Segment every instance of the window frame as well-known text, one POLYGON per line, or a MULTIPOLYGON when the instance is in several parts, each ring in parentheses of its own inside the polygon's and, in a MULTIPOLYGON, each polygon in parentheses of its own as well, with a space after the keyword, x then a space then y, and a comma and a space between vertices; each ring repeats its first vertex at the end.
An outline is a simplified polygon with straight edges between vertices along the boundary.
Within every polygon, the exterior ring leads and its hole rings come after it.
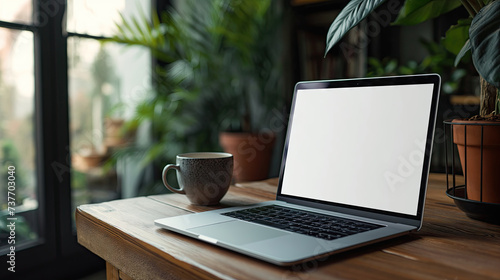
MULTIPOLYGON (((66 0, 33 0, 33 24, 24 24, 4 21, 0 21, 0 27, 15 30, 24 30, 33 32, 35 89, 34 98, 35 109, 34 118, 35 135, 37 196, 39 201, 38 213, 39 237, 37 241, 16 248, 16 273, 9 272, 4 265, 0 271, 0 279, 23 279, 30 278, 61 279, 74 278, 105 267, 102 259, 78 244, 76 235, 73 229, 72 218, 71 161, 70 143, 67 40, 70 36, 91 39, 102 39, 103 37, 67 32, 65 26, 66 0)), ((167 0, 151 0, 151 6, 162 10, 171 3, 167 0)), ((8 259, 6 254, 1 254, 0 261, 5 264, 8 259)))

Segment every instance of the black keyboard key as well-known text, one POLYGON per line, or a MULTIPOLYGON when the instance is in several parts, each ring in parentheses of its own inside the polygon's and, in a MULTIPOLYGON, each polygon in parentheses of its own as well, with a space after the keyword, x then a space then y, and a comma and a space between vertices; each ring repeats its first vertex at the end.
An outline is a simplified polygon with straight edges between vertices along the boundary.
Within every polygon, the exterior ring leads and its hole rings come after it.
POLYGON ((268 226, 274 227, 275 228, 284 229, 288 226, 280 224, 270 221, 272 220, 258 219, 254 219, 256 220, 252 220, 252 222, 268 226))
POLYGON ((320 214, 288 208, 280 206, 271 205, 261 207, 242 210, 224 213, 224 215, 239 219, 289 231, 321 238, 327 240, 331 240, 382 227, 383 226, 362 222, 320 214))

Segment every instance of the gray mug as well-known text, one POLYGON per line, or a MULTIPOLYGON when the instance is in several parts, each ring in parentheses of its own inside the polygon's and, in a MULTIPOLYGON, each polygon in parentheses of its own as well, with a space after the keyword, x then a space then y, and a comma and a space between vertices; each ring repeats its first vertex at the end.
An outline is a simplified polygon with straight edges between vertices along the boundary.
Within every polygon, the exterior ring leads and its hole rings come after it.
POLYGON ((215 152, 199 152, 195 153, 188 153, 176 155, 176 164, 169 164, 165 166, 162 173, 162 177, 165 187, 173 192, 186 195, 190 202, 197 205, 213 205, 218 204, 229 188, 232 179, 233 169, 233 158, 232 154, 215 152), (179 188, 173 188, 167 181, 167 172, 170 170, 176 170, 179 188))

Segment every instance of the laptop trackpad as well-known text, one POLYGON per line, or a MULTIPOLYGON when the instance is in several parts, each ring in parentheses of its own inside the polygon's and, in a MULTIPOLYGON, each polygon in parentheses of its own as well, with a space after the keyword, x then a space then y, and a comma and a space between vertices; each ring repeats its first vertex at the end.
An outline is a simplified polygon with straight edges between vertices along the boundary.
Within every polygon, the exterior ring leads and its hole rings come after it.
POLYGON ((227 222, 193 228, 189 229, 189 231, 207 237, 215 239, 220 242, 238 245, 241 245, 264 240, 290 234, 290 233, 285 232, 258 225, 240 221, 230 221, 227 222))

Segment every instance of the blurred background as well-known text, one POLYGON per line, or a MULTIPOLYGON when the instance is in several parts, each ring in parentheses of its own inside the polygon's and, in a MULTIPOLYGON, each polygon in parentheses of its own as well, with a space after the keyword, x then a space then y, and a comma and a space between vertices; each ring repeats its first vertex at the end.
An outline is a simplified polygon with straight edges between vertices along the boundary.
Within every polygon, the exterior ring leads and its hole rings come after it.
POLYGON ((254 1, 232 0, 193 1, 173 0, 0 0, 0 261, 5 264, 9 246, 7 182, 9 167, 15 167, 17 275, 51 275, 52 279, 74 279, 105 268, 101 260, 77 244, 73 213, 78 205, 167 192, 161 183, 160 171, 165 164, 175 162, 175 154, 194 151, 220 151, 229 149, 222 141, 223 134, 244 133, 246 142, 234 145, 253 154, 265 149, 268 162, 257 177, 240 177, 236 180, 258 180, 278 176, 293 89, 296 81, 426 73, 439 73, 443 80, 431 172, 444 172, 444 134, 441 121, 455 117, 467 117, 477 113, 479 101, 479 79, 469 59, 465 58, 457 67, 453 66, 455 55, 440 41, 450 26, 467 15, 466 9, 459 8, 433 20, 410 26, 391 25, 404 1, 388 1, 355 28, 325 57, 326 34, 331 23, 348 1, 342 0, 262 0, 254 1))

